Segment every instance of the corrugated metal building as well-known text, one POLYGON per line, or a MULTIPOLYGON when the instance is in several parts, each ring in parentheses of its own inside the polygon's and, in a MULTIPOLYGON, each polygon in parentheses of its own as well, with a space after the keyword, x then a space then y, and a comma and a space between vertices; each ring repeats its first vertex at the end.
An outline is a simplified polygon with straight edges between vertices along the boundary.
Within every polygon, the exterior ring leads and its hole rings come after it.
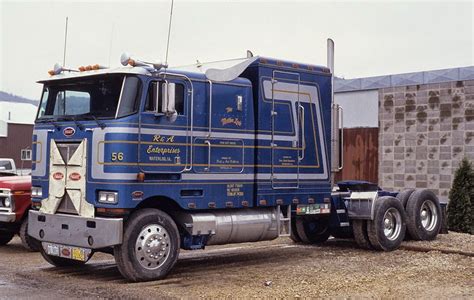
MULTIPOLYGON (((400 190, 406 188, 430 188, 442 198, 447 198, 455 170, 463 156, 474 161, 474 66, 468 67, 354 79, 335 79, 335 102, 344 106, 345 127, 367 127, 378 128, 378 182, 382 187, 392 190, 400 190)), ((369 141, 357 144, 357 140, 370 139, 369 134, 373 129, 364 130, 359 128, 359 133, 347 133, 345 143, 345 166, 354 167, 339 176, 345 179, 349 177, 368 176, 363 172, 374 172, 363 170, 362 161, 373 163, 370 148, 377 144, 368 145, 369 141), (367 156, 362 160, 359 156, 365 152, 367 156)), ((370 165, 369 170, 375 170, 370 165)))

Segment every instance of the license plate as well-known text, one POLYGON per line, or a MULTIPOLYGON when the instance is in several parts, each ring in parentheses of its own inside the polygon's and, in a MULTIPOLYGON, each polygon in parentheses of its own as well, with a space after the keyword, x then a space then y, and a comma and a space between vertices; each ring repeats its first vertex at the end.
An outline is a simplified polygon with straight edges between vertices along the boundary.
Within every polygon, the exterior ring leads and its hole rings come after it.
POLYGON ((304 215, 325 214, 329 214, 330 212, 330 205, 329 203, 326 203, 322 204, 316 204, 302 205, 298 205, 296 211, 297 215, 304 215))
POLYGON ((43 243, 43 247, 46 253, 49 255, 66 258, 81 261, 87 261, 89 258, 92 251, 90 249, 78 247, 64 245, 49 243, 43 243))

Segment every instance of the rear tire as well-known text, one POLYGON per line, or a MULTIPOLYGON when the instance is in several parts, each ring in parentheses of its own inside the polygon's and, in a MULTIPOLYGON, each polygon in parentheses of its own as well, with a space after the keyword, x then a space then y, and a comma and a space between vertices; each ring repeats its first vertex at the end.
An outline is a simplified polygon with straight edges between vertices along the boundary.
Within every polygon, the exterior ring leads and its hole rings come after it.
POLYGON ((297 232, 296 223, 292 216, 291 226, 291 230, 290 239, 295 243, 302 243, 302 241, 297 232))
POLYGON ((403 191, 398 194, 397 194, 396 198, 401 202, 404 208, 406 208, 407 202, 412 193, 416 190, 414 189, 408 189, 403 191))
POLYGON ((353 239, 354 237, 353 231, 352 231, 351 227, 342 227, 337 230, 332 231, 331 234, 334 238, 341 239, 353 239))
POLYGON ((376 200, 374 210, 374 220, 367 222, 367 230, 370 243, 376 250, 391 251, 396 250, 404 239, 406 228, 406 214, 401 202, 396 198, 389 196, 385 196, 376 200))
POLYGON ((28 217, 26 217, 23 221, 20 228, 19 234, 23 247, 30 251, 39 251, 41 246, 40 242, 29 235, 28 234, 28 217))
POLYGON ((441 221, 442 215, 439 201, 435 194, 429 190, 423 189, 421 190, 417 190, 412 194, 408 200, 406 209, 407 217, 407 228, 410 235, 414 240, 431 240, 435 239, 441 227, 441 221))
POLYGON ((329 236, 330 236, 330 232, 327 220, 296 218, 296 225, 297 233, 300 238, 302 243, 309 244, 319 244, 323 243, 328 240, 329 236))
POLYGON ((180 238, 178 229, 172 218, 164 212, 157 209, 147 208, 134 212, 126 224, 124 230, 123 243, 114 247, 114 256, 120 273, 126 278, 131 281, 146 281, 162 279, 169 273, 176 263, 178 258, 180 247, 180 238))
MULTIPOLYGON (((50 264, 56 267, 74 267, 81 266, 85 265, 87 261, 86 262, 60 257, 48 255, 45 251, 42 246, 40 246, 39 251, 45 260, 50 264)), ((91 255, 88 260, 92 257, 92 253, 91 255)))
POLYGON ((0 246, 2 246, 7 245, 13 238, 15 233, 5 232, 0 231, 0 246))
MULTIPOLYGON (((396 197, 402 204, 405 209, 405 213, 408 200, 411 195, 415 190, 416 189, 408 189, 399 193, 396 197)), ((405 236, 405 240, 410 240, 412 239, 408 231, 406 231, 405 236)))
POLYGON ((370 242, 367 230, 367 220, 352 220, 352 225, 354 236, 354 238, 358 246, 363 249, 367 249, 371 250, 374 249, 370 242))

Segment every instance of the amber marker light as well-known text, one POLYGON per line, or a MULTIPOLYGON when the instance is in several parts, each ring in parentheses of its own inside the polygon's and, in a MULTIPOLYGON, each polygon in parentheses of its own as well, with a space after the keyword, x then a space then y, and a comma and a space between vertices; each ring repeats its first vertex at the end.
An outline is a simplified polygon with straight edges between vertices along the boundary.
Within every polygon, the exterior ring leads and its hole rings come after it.
POLYGON ((98 213, 113 215, 123 215, 128 213, 129 211, 129 209, 117 208, 97 208, 96 211, 98 213))
POLYGON ((141 172, 140 171, 137 175, 137 180, 140 182, 144 182, 145 178, 145 173, 141 172))

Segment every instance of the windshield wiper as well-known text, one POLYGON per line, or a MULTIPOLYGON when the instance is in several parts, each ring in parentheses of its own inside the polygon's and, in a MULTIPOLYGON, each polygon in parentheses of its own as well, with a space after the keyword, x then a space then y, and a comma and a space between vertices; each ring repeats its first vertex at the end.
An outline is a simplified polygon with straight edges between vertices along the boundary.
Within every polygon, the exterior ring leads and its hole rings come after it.
POLYGON ((59 124, 58 124, 55 122, 59 120, 58 119, 53 117, 41 117, 36 120, 37 123, 44 123, 48 122, 52 124, 58 131, 60 128, 59 124))
POLYGON ((77 121, 75 116, 74 115, 70 116, 72 117, 72 119, 76 125, 80 130, 84 130, 85 127, 81 123, 77 121))
POLYGON ((87 113, 86 113, 78 115, 76 116, 85 117, 91 117, 97 124, 101 129, 103 129, 107 126, 105 124, 99 121, 99 120, 93 113, 89 112, 87 113))
POLYGON ((77 115, 65 115, 57 118, 58 120, 69 121, 67 120, 72 120, 79 129, 82 130, 84 129, 84 125, 77 121, 76 116, 77 115))

